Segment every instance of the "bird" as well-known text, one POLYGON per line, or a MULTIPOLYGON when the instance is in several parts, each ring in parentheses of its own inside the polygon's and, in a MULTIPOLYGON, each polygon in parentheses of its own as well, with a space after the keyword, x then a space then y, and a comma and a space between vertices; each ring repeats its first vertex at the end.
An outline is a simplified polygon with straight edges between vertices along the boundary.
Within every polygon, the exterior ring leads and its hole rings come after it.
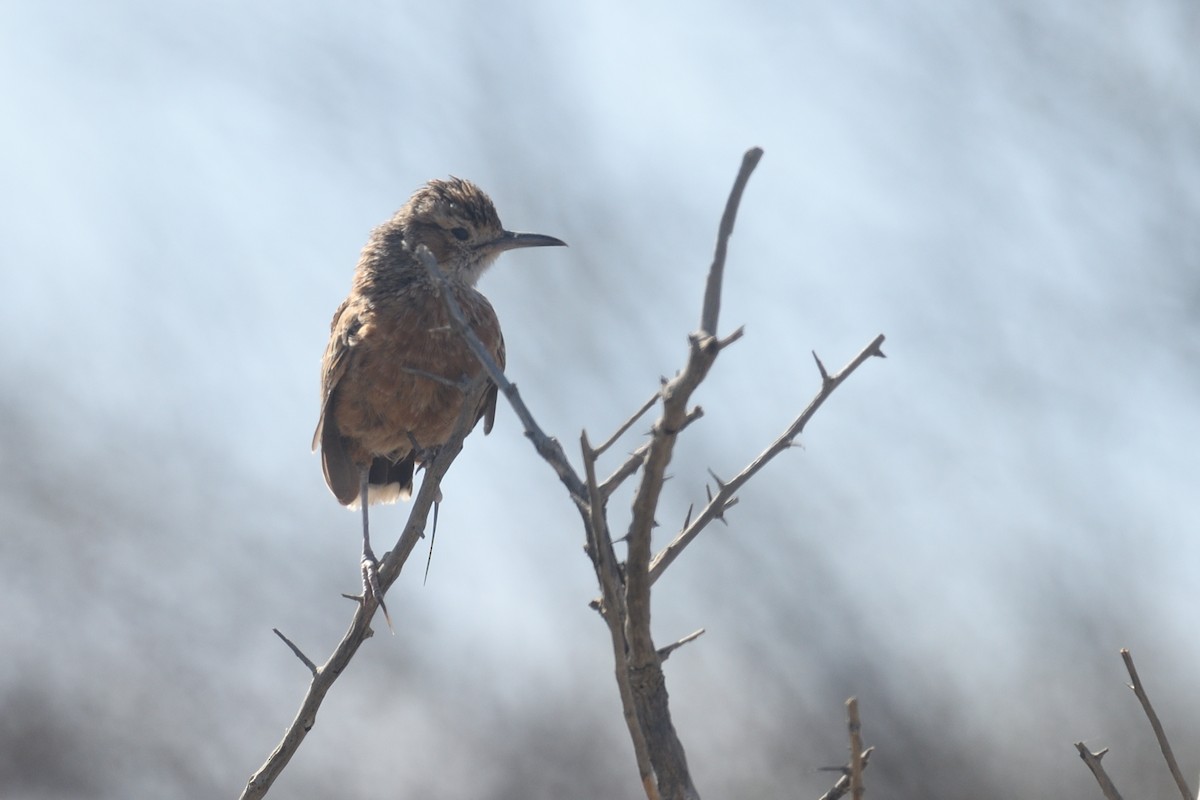
MULTIPOLYGON (((454 327, 437 284, 416 255, 417 247, 427 246, 468 323, 502 370, 505 364, 505 344, 499 321, 488 299, 475 288, 482 274, 508 249, 566 245, 554 236, 506 231, 489 196, 469 180, 453 177, 431 180, 416 190, 392 217, 372 231, 358 259, 349 293, 334 313, 321 366, 320 414, 312 442, 313 452, 319 449, 325 482, 340 504, 362 512, 364 598, 375 598, 391 626, 378 584, 377 561, 370 545, 368 505, 411 497, 415 468, 427 462, 450 437, 463 407, 465 386, 485 370, 454 327)), ((496 415, 497 387, 490 379, 471 426, 483 419, 485 435, 490 432, 496 415)))

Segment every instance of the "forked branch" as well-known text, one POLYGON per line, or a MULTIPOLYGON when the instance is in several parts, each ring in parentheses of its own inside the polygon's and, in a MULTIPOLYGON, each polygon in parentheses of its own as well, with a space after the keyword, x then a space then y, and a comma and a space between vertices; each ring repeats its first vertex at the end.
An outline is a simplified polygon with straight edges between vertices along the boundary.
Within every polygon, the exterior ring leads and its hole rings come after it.
POLYGON ((885 337, 881 333, 836 374, 830 376, 817 359, 822 377, 822 385, 817 394, 803 411, 778 438, 735 476, 727 481, 718 484, 719 488, 698 515, 687 524, 665 548, 657 554, 650 566, 650 582, 658 580, 666 569, 709 523, 721 517, 726 509, 736 501, 736 494, 754 475, 779 454, 790 448, 813 416, 828 398, 856 369, 872 356, 885 357, 881 349, 885 337))

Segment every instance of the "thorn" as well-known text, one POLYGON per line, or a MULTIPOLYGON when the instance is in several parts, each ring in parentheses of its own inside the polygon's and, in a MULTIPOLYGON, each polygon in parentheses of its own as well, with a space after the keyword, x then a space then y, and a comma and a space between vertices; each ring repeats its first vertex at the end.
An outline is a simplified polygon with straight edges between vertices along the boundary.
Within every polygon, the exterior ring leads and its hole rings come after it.
MULTIPOLYGON (((438 519, 438 514, 440 506, 440 502, 435 500, 433 507, 433 513, 432 528, 430 536, 430 544, 424 576, 423 585, 427 585, 428 577, 432 559, 432 554, 435 541, 438 519)), ((421 531, 422 539, 425 534, 421 531)))
POLYGON ((728 528, 728 523, 724 516, 726 511, 727 511, 739 502, 739 498, 735 497, 726 502, 719 513, 715 515, 715 519, 719 520, 724 525, 728 528))
POLYGON ((723 490, 726 486, 725 482, 721 480, 711 468, 708 468, 708 472, 714 480, 718 486, 719 490, 723 490))
POLYGON ((685 520, 683 524, 683 529, 687 529, 690 523, 691 518, 694 508, 694 504, 689 504, 689 508, 685 517, 685 520))
POLYGON ((830 377, 822 361, 814 350, 812 354, 820 373, 823 382, 826 383, 830 382, 830 377))
POLYGON ((713 499, 713 495, 710 488, 706 482, 705 489, 708 502, 711 503, 713 499))

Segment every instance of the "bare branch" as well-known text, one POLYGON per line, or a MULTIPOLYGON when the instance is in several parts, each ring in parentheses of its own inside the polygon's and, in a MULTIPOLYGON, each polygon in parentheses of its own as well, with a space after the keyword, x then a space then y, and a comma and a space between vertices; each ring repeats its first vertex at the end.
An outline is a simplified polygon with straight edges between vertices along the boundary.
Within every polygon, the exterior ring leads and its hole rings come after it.
POLYGON ((604 511, 604 502, 596 482, 595 465, 598 453, 590 447, 585 430, 581 435, 581 447, 585 468, 590 514, 585 523, 588 533, 588 546, 603 596, 596 605, 609 630, 614 659, 614 670, 625 720, 633 744, 640 778, 649 800, 660 800, 646 738, 639 722, 626 662, 626 647, 624 634, 625 614, 622 581, 604 511))
MULTIPOLYGON (((629 477, 636 473, 644 462, 650 448, 651 443, 647 442, 630 453, 626 461, 611 475, 600 484, 600 490, 606 501, 616 489, 629 477)), ((705 415, 702 407, 696 406, 687 413, 682 428, 673 432, 677 434, 694 422, 705 415)))
POLYGON ((650 627, 650 579, 651 534, 667 467, 671 460, 678 433, 688 424, 688 403, 693 392, 706 376, 720 351, 716 333, 725 260, 736 214, 746 184, 763 151, 755 147, 746 153, 722 217, 714 259, 709 270, 699 332, 689 335, 689 355, 684 369, 661 387, 663 411, 650 432, 652 437, 642 465, 642 479, 634 497, 631 522, 628 528, 625 589, 627 620, 628 667, 631 673, 638 716, 646 736, 660 791, 669 798, 697 796, 686 763, 686 757, 671 720, 660 657, 654 645, 650 627))
POLYGON ((717 344, 719 350, 724 350, 725 348, 743 337, 745 330, 745 326, 739 326, 736 330, 724 338, 719 340, 717 344))
POLYGON ((882 355, 881 347, 886 337, 880 334, 835 375, 827 376, 822 365, 823 380, 821 388, 808 406, 774 442, 739 473, 720 488, 696 517, 663 550, 658 553, 650 567, 650 582, 658 580, 662 573, 711 521, 720 518, 743 485, 777 455, 792 446, 794 440, 802 431, 814 414, 841 383, 870 357, 882 355))
POLYGON ((1101 764, 1102 757, 1108 752, 1107 748, 1093 754, 1083 743, 1078 741, 1075 745, 1082 759, 1091 771, 1099 784, 1105 797, 1109 800, 1122 800, 1121 796, 1104 769, 1101 764))
MULTIPOLYGON (((835 784, 820 800, 839 800, 851 790, 851 775, 852 767, 848 765, 844 767, 834 768, 829 768, 835 770, 840 770, 843 774, 835 784)), ((875 748, 869 747, 861 753, 860 758, 861 766, 864 771, 868 765, 869 759, 875 748)))
POLYGON ((310 660, 300 649, 297 645, 296 645, 277 628, 272 628, 273 632, 291 649, 293 653, 309 670, 312 675, 316 676, 318 669, 315 663, 310 660))
POLYGON ((1132 681, 1131 687, 1141 704, 1148 718, 1170 771, 1184 800, 1192 800, 1193 796, 1179 767, 1163 728, 1155 712, 1139 678, 1129 650, 1122 647, 1120 653, 1132 681))
POLYGON ((849 777, 850 781, 850 790, 853 800, 861 800, 865 789, 863 785, 863 772, 861 732, 861 724, 859 719, 857 697, 852 697, 847 700, 848 723, 851 757, 849 777))
POLYGON ((726 205, 720 224, 716 249, 707 280, 700 326, 700 330, 709 336, 716 336, 719 315, 724 268, 729 239, 733 232, 736 216, 745 188, 752 173, 763 155, 763 149, 755 147, 746 152, 726 205))
POLYGON ((664 647, 659 649, 658 653, 661 660, 666 661, 669 656, 676 650, 686 644, 698 638, 705 633, 705 629, 701 628, 664 647))
MULTIPOLYGON (((315 723, 317 712, 331 686, 343 672, 363 642, 374 634, 369 624, 378 606, 377 600, 359 598, 359 604, 348 629, 326 663, 318 667, 294 719, 285 732, 282 740, 267 760, 250 778, 241 796, 241 800, 250 800, 264 796, 287 765, 315 723)), ((404 563, 422 536, 431 507, 440 495, 440 483, 449 467, 461 450, 463 441, 474 426, 476 412, 487 388, 487 383, 482 376, 471 385, 464 399, 463 407, 450 438, 439 448, 436 456, 425 467, 420 490, 413 502, 405 528, 392 550, 384 556, 377 572, 382 596, 398 577, 404 563)))
POLYGON ((651 447, 648 442, 641 445, 630 454, 624 463, 599 485, 601 495, 606 499, 629 477, 636 473, 643 463, 651 447))
POLYGON ((439 289, 451 318, 454 329, 462 336, 491 379, 504 394, 522 422, 526 435, 530 439, 539 455, 553 468, 577 505, 586 504, 586 491, 584 485, 568 461, 559 442, 544 433, 521 398, 516 386, 508 380, 501 369, 466 320, 460 305, 448 287, 447 280, 428 248, 421 244, 415 249, 415 254, 439 289))
POLYGON ((601 455, 625 433, 639 419, 654 406, 661 395, 657 390, 644 404, 603 443, 594 449, 594 453, 597 457, 601 455))

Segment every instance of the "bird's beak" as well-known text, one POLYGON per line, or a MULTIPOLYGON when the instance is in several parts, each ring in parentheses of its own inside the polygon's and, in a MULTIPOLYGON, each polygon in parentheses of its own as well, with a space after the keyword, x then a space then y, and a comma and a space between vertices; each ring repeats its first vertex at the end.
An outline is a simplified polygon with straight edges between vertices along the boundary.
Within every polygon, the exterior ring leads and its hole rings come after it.
POLYGON ((555 237, 539 234, 504 231, 501 236, 489 243, 489 247, 498 252, 525 247, 561 246, 567 246, 565 242, 555 237))

